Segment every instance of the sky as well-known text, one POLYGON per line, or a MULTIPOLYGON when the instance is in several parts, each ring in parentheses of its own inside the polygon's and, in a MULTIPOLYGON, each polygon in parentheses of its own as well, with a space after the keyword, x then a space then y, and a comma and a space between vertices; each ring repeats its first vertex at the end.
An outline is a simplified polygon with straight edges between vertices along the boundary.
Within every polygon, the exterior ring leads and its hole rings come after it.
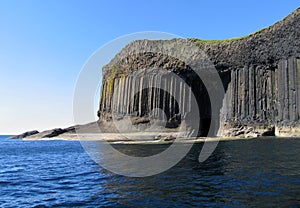
MULTIPOLYGON (((5 135, 18 134, 30 130, 44 130, 59 127, 67 127, 73 125, 73 97, 76 81, 82 68, 90 56, 102 46, 119 37, 133 33, 147 31, 156 31, 169 33, 186 38, 193 37, 203 39, 223 39, 244 36, 271 25, 285 17, 300 6, 299 0, 280 1, 268 0, 264 1, 258 0, 246 1, 234 0, 222 1, 218 0, 202 1, 196 0, 176 1, 172 0, 132 1, 76 0, 25 0, 0 0, 0 134, 5 135)), ((100 72, 102 66, 98 66, 100 72)))

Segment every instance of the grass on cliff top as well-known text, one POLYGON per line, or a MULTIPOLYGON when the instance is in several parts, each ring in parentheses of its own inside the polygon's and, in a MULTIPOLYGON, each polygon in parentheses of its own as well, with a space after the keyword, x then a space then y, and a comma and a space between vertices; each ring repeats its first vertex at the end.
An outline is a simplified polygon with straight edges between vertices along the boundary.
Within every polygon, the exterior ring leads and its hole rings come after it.
POLYGON ((199 44, 207 44, 220 43, 224 43, 237 41, 242 39, 245 37, 241 37, 239 38, 233 38, 222 40, 205 40, 194 38, 188 38, 188 40, 190 40, 199 44))
POLYGON ((195 42, 199 44, 206 44, 227 43, 238 41, 245 39, 252 36, 257 35, 267 30, 267 28, 263 28, 263 29, 257 31, 251 34, 244 36, 235 38, 231 38, 222 40, 205 40, 194 38, 188 38, 188 40, 195 42))

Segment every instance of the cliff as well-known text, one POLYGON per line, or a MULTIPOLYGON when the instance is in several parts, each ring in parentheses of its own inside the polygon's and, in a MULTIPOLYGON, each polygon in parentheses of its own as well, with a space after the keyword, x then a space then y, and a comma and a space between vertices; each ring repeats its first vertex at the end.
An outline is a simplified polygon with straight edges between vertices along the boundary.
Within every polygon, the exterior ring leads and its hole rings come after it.
MULTIPOLYGON (((113 119, 120 121, 126 117, 130 117, 132 124, 146 130, 153 119, 157 122, 164 120, 163 126, 166 130, 179 128, 193 110, 191 104, 191 92, 195 95, 200 111, 200 121, 198 135, 207 136, 210 125, 215 125, 218 130, 220 136, 240 136, 266 134, 273 134, 275 129, 277 135, 299 135, 300 101, 300 7, 298 9, 281 21, 272 26, 245 37, 220 41, 206 41, 195 39, 184 40, 180 39, 151 41, 147 40, 134 41, 128 45, 117 54, 114 59, 103 68, 103 77, 100 106, 98 113, 100 126, 106 131, 117 131, 113 119), (211 115, 211 103, 203 81, 193 72, 196 68, 173 56, 154 52, 168 49, 170 51, 178 45, 187 42, 193 43, 199 50, 205 53, 220 75, 225 92, 223 103, 219 111, 220 115, 217 121, 211 115), (179 98, 176 102, 174 98, 169 92, 177 93, 179 98), (168 74, 175 73, 181 80, 177 80, 168 74), (161 111, 152 112, 153 109, 161 109, 161 111), (145 87, 145 82, 149 84, 150 88, 145 87), (161 90, 162 86, 169 90, 161 90)), ((133 130, 128 127, 128 131, 133 130)))
POLYGON ((192 112, 190 94, 193 93, 196 97, 201 116, 198 135, 207 136, 210 125, 218 123, 217 127, 220 136, 233 136, 258 135, 265 131, 270 131, 264 134, 273 134, 275 129, 277 135, 299 135, 300 99, 300 7, 298 9, 281 21, 268 28, 259 31, 246 37, 224 40, 205 41, 196 39, 181 40, 181 39, 151 41, 147 40, 134 41, 121 50, 110 63, 103 67, 103 79, 100 106, 98 113, 100 126, 109 126, 106 130, 116 131, 116 129, 112 123, 113 117, 121 120, 129 116, 132 124, 136 126, 147 125, 153 119, 166 121, 164 129, 179 128, 187 116, 192 112), (196 44, 198 48, 206 54, 217 70, 221 78, 225 91, 218 121, 212 121, 211 114, 211 104, 203 83, 193 72, 194 68, 183 61, 162 53, 152 53, 166 48, 170 51, 179 44, 187 41, 196 44), (163 85, 170 91, 178 92, 180 98, 178 102, 169 94, 161 89, 163 85), (174 73, 180 77, 180 81, 166 76, 170 73, 174 73), (132 93, 136 89, 144 89, 137 93, 132 93), (152 110, 158 108, 162 110, 153 113, 152 110), (150 88, 145 87, 145 82, 149 84, 150 88), (181 84, 182 79, 187 85, 181 84))

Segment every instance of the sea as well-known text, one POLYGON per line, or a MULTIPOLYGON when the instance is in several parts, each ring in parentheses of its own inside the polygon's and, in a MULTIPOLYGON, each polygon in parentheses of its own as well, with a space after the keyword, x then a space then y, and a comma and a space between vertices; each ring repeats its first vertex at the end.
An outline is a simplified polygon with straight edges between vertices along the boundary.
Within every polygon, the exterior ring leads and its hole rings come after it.
MULTIPOLYGON (((160 174, 143 178, 135 178, 118 175, 106 170, 93 161, 84 150, 79 141, 25 141, 17 139, 8 139, 8 136, 0 136, 0 207, 288 207, 295 208, 300 207, 300 138, 261 138, 249 140, 223 141, 219 143, 215 151, 206 161, 199 163, 198 157, 203 144, 196 144, 185 158, 172 168, 160 174)), ((163 145, 120 145, 116 148, 128 150, 132 152, 144 150, 151 154, 167 147, 163 145)))

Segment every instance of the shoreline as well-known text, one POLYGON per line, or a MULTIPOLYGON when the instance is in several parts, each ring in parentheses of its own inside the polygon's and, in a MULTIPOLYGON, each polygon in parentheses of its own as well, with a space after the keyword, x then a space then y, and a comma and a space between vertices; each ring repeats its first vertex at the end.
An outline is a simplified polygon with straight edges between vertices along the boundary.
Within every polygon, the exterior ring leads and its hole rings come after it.
POLYGON ((178 144, 202 143, 207 142, 215 142, 230 141, 247 140, 273 138, 285 139, 296 138, 300 138, 300 137, 284 137, 272 136, 264 137, 266 136, 260 137, 247 137, 249 138, 241 137, 198 137, 194 138, 180 137, 176 137, 168 133, 161 133, 157 138, 157 134, 142 132, 144 133, 128 133, 124 134, 114 133, 89 134, 65 134, 55 137, 50 138, 28 137, 21 139, 24 141, 50 141, 55 140, 60 141, 58 140, 71 141, 93 141, 106 142, 109 144, 124 144, 128 145, 135 144, 139 144, 143 145, 147 144, 152 145, 167 144, 171 144, 175 142, 178 144))

